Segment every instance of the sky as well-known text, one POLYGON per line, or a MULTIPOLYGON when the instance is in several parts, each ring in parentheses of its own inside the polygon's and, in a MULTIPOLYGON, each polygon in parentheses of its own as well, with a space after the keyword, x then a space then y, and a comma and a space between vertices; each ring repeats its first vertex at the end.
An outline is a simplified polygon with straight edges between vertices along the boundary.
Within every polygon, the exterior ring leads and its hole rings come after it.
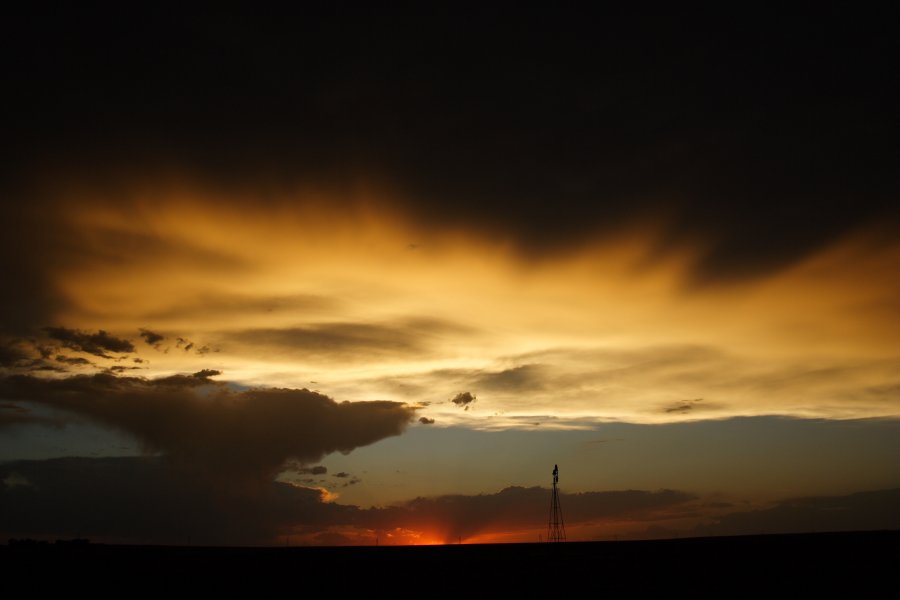
POLYGON ((892 17, 829 4, 798 13, 590 13, 481 8, 465 12, 311 6, 301 13, 87 13, 82 7, 15 13, 2 45, 5 78, 0 211, 0 535, 161 544, 417 544, 538 541, 546 537, 553 467, 559 464, 561 503, 569 540, 605 540, 900 527, 900 216, 896 143, 898 92, 890 83, 899 66, 892 17))

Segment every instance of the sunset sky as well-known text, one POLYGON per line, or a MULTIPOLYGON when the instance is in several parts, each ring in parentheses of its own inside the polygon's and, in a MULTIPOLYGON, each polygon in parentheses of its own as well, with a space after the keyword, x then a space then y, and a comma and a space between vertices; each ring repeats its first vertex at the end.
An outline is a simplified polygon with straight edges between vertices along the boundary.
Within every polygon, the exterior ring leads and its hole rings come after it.
POLYGON ((547 532, 551 471, 558 464, 568 539, 589 540, 900 527, 900 222, 895 74, 900 66, 891 16, 817 9, 800 14, 604 15, 488 10, 457 14, 317 8, 305 14, 85 14, 78 8, 10 17, 2 58, 6 82, 0 212, 0 536, 169 544, 394 544, 536 541, 547 532))

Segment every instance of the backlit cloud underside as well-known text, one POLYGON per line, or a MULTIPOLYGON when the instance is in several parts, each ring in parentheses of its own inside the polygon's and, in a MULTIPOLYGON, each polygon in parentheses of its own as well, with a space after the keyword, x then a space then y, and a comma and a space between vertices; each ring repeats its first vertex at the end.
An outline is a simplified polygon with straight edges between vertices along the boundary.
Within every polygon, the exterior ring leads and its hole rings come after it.
MULTIPOLYGON (((46 228, 65 235, 36 250, 34 261, 52 298, 43 317, 45 345, 57 344, 67 372, 90 373, 113 364, 103 348, 84 346, 101 333, 125 345, 114 349, 138 358, 142 376, 161 376, 213 367, 238 384, 316 389, 341 400, 393 400, 426 405, 421 413, 439 425, 464 424, 474 427, 573 426, 590 421, 617 420, 646 423, 767 414, 828 418, 900 416, 900 331, 895 274, 900 271, 900 246, 874 228, 860 228, 776 270, 726 283, 697 283, 697 264, 709 256, 701 236, 659 252, 665 225, 660 219, 639 219, 615 233, 536 258, 514 239, 404 218, 382 191, 365 190, 339 196, 302 190, 267 202, 265 211, 255 208, 252 197, 217 197, 196 187, 167 185, 125 189, 114 200, 97 194, 57 192, 46 228), (450 401, 462 392, 479 398, 466 410, 450 401)), ((37 356, 21 339, 9 338, 7 347, 37 356)))

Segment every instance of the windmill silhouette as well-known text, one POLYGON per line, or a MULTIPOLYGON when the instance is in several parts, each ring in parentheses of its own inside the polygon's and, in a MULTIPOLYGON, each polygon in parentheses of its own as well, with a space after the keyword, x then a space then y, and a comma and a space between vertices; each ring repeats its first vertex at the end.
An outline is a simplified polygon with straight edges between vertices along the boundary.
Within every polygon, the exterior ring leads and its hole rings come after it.
POLYGON ((558 482, 558 465, 554 465, 553 476, 551 504, 547 538, 548 542, 562 542, 566 541, 566 537, 564 523, 559 499, 558 482))

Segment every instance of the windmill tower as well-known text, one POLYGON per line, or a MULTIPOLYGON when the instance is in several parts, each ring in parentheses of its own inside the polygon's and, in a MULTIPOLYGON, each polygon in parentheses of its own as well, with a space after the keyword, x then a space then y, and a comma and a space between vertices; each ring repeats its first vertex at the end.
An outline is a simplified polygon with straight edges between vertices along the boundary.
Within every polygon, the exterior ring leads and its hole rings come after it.
POLYGON ((553 475, 552 496, 547 538, 547 542, 564 542, 566 539, 564 524, 559 498, 558 485, 558 466, 554 465, 553 475))

